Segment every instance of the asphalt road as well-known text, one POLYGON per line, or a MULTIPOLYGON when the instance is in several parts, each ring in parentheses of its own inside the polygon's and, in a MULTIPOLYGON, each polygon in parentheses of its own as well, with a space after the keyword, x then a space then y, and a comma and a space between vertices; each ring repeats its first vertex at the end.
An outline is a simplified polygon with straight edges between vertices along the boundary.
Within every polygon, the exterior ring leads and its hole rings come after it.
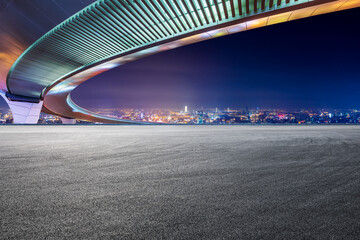
POLYGON ((360 126, 99 126, 0 126, 0 237, 20 239, 109 239, 309 239, 359 239, 360 233, 360 126))

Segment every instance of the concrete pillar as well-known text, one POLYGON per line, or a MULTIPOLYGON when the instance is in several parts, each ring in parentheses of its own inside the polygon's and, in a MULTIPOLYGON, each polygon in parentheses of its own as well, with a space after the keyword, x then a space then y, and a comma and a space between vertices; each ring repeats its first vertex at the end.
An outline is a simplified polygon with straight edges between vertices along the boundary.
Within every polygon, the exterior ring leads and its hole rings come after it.
POLYGON ((76 119, 65 118, 61 117, 61 120, 63 124, 76 124, 76 119))
POLYGON ((38 122, 43 103, 43 100, 38 103, 28 102, 16 101, 12 101, 7 98, 4 92, 0 92, 0 95, 4 98, 8 105, 12 113, 13 119, 13 123, 16 124, 37 124, 38 122))

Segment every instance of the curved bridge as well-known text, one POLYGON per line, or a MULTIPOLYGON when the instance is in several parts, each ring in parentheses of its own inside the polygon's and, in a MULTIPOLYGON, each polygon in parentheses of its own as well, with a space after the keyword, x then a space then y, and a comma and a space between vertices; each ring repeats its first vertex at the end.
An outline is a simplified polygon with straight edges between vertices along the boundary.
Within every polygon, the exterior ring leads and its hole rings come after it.
POLYGON ((15 123, 37 123, 38 116, 41 111, 59 116, 65 119, 79 119, 88 121, 110 123, 136 123, 136 122, 102 116, 91 112, 76 105, 71 99, 70 94, 73 89, 86 80, 102 72, 146 56, 196 42, 243 31, 274 24, 360 6, 360 0, 99 0, 60 24, 31 45, 14 63, 7 76, 7 87, 2 94, 6 99, 13 113, 15 123))

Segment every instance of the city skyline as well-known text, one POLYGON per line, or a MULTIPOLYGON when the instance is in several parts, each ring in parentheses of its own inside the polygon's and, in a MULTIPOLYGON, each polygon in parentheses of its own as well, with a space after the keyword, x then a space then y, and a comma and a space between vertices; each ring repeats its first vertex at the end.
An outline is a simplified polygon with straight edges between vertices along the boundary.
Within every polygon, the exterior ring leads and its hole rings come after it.
MULTIPOLYGON (((163 124, 195 124, 226 125, 249 124, 303 124, 307 125, 330 124, 360 124, 360 109, 303 109, 299 110, 273 109, 256 108, 254 109, 246 107, 238 109, 229 107, 224 109, 218 108, 189 108, 189 106, 183 106, 183 108, 173 109, 169 108, 165 109, 135 109, 129 108, 99 109, 88 109, 93 112, 107 117, 146 123, 163 124)), ((41 113, 39 119, 38 124, 62 124, 62 120, 59 116, 41 113)), ((10 110, 6 108, 0 108, 0 124, 10 124, 14 121, 10 110)), ((83 124, 95 124, 79 120, 72 123, 83 124)))

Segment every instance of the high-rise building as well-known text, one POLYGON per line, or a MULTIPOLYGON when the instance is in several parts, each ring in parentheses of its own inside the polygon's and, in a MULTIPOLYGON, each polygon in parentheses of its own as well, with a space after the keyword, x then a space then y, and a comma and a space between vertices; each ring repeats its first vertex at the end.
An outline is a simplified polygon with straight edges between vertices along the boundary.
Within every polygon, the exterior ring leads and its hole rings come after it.
POLYGON ((189 107, 185 106, 185 110, 184 110, 186 114, 188 112, 188 108, 189 107))

